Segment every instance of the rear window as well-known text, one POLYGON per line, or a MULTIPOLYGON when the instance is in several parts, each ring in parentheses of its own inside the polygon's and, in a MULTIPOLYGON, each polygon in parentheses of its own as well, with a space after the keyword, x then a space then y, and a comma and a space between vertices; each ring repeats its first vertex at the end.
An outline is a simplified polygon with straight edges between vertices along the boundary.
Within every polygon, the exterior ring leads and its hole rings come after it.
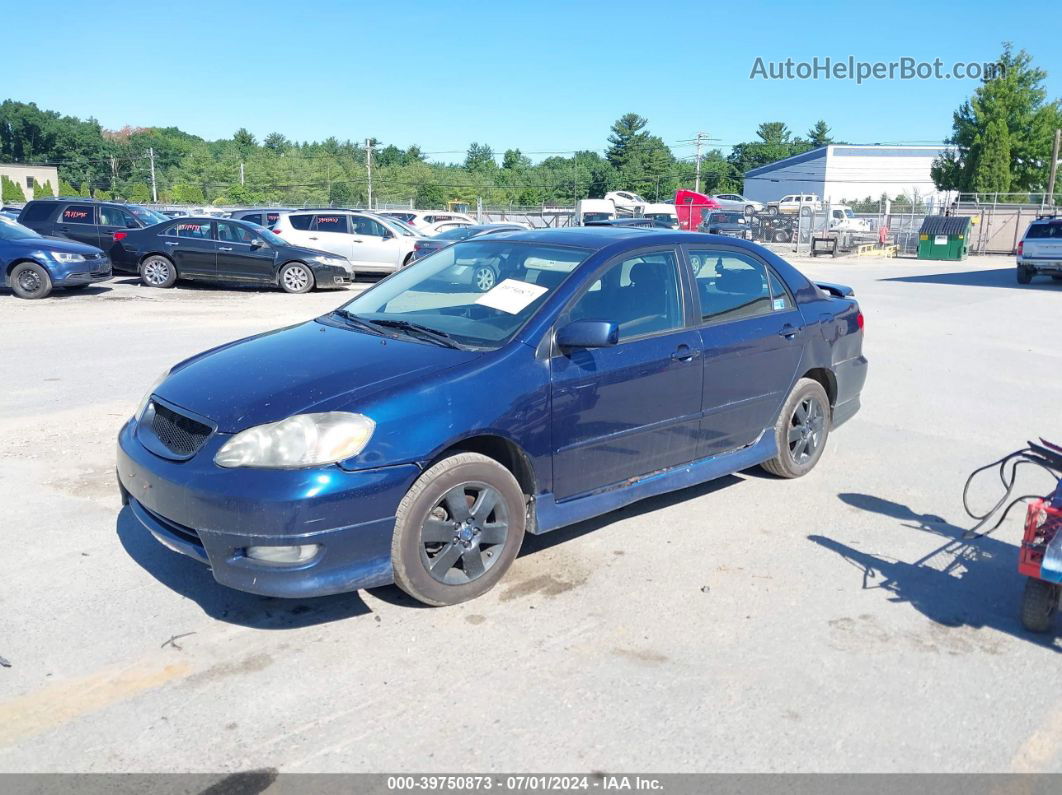
POLYGON ((60 220, 62 223, 75 224, 94 224, 93 207, 88 205, 70 205, 63 210, 60 220))
POLYGON ((1056 222, 1049 223, 1031 224, 1026 234, 1026 239, 1062 239, 1062 223, 1056 222))
POLYGON ((266 223, 270 225, 275 223, 279 217, 279 212, 270 212, 265 215, 266 219, 266 223))
POLYGON ((309 230, 313 217, 314 216, 306 214, 308 215, 290 215, 289 220, 293 228, 297 230, 309 230))
POLYGON ((55 205, 48 203, 31 203, 25 207, 20 215, 20 222, 25 223, 37 223, 45 221, 50 217, 55 205))
POLYGON ((259 212, 258 214, 250 214, 242 215, 240 220, 242 220, 258 224, 262 224, 262 216, 259 212))

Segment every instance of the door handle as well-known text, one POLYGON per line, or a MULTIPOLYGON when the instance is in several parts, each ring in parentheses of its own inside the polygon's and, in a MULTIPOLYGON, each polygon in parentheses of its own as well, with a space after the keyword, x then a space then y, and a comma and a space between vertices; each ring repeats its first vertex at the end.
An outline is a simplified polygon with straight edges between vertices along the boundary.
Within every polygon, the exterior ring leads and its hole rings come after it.
POLYGON ((697 351, 691 349, 688 345, 682 344, 671 355, 672 360, 683 362, 693 360, 697 355, 697 351))
POLYGON ((165 241, 165 245, 169 246, 173 246, 178 245, 178 241, 165 241))
POLYGON ((788 340, 794 340, 799 330, 798 328, 789 323, 785 323, 778 334, 788 340))
POLYGON ((318 237, 314 236, 310 236, 309 239, 312 240, 318 240, 318 237))
POLYGON ((356 243, 363 243, 364 241, 360 239, 353 238, 351 242, 356 243))
POLYGON ((233 251, 232 247, 219 247, 218 251, 233 251))

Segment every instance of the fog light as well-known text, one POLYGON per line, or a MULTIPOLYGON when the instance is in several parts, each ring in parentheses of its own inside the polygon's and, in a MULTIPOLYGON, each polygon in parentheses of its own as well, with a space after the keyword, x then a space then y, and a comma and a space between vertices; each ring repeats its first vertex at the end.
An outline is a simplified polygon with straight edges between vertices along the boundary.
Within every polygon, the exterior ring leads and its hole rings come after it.
POLYGON ((320 545, 316 544, 306 545, 260 546, 253 546, 246 548, 246 557, 264 562, 292 564, 305 562, 313 558, 318 552, 320 545))

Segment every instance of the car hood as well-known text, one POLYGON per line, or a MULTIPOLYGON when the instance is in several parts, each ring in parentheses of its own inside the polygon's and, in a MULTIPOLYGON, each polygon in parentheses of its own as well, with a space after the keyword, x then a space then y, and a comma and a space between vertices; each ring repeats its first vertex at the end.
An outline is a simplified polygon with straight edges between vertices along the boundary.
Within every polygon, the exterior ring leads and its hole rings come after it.
POLYGON ((297 246, 288 244, 282 249, 278 249, 284 258, 303 258, 326 257, 332 258, 347 259, 341 255, 331 252, 309 248, 302 246, 297 246))
POLYGON ((45 250, 94 256, 102 253, 99 248, 86 244, 67 239, 48 236, 40 238, 27 238, 16 241, 25 244, 28 248, 45 249, 45 250))
POLYGON ((319 321, 311 321, 234 342, 205 352, 176 365, 154 394, 167 401, 215 421, 220 431, 229 433, 314 410, 357 410, 358 400, 383 388, 392 388, 412 379, 420 383, 428 375, 479 357, 480 353, 379 336, 319 321))

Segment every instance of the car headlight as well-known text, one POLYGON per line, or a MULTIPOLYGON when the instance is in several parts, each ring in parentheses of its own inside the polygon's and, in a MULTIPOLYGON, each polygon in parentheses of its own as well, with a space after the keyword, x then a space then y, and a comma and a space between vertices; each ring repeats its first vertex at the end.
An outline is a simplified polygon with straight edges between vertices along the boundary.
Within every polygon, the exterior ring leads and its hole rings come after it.
POLYGON ((348 260, 341 257, 320 256, 315 258, 320 263, 332 266, 347 267, 349 264, 348 260))
POLYGON ((132 418, 139 422, 150 401, 150 399, 155 390, 161 385, 170 374, 170 370, 167 370, 158 377, 144 395, 137 407, 132 418))
POLYGON ((346 412, 325 412, 296 415, 281 421, 257 426, 238 433, 222 446, 214 458, 215 464, 224 467, 296 468, 331 464, 347 459, 361 452, 369 441, 375 428, 374 421, 364 415, 346 412))
POLYGON ((85 256, 81 254, 64 252, 50 252, 50 256, 58 262, 63 263, 67 263, 82 262, 86 260, 85 256))

